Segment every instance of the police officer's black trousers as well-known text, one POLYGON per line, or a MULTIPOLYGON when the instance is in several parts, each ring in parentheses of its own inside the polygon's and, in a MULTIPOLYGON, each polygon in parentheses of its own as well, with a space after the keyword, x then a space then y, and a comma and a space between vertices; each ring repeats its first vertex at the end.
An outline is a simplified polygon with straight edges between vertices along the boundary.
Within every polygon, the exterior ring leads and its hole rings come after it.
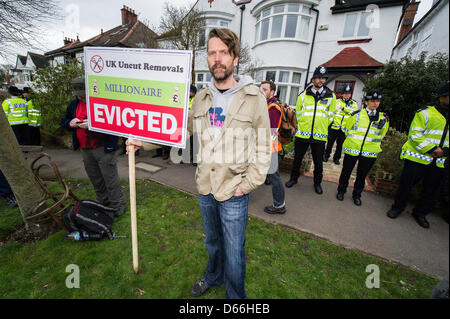
POLYGON ((300 169, 302 162, 304 156, 309 146, 311 146, 311 151, 313 159, 314 165, 314 185, 320 185, 322 181, 323 175, 323 157, 325 149, 325 142, 314 142, 312 143, 307 140, 296 137, 295 140, 295 153, 292 171, 291 172, 291 180, 298 180, 300 173, 300 169))
POLYGON ((344 132, 341 130, 337 130, 333 129, 330 127, 328 131, 328 139, 325 153, 325 157, 328 158, 330 157, 334 143, 335 143, 336 140, 336 149, 333 158, 334 160, 338 160, 341 158, 342 150, 342 146, 346 137, 344 132))
POLYGON ((434 161, 428 165, 421 164, 408 160, 404 160, 404 165, 399 186, 396 195, 394 204, 392 206, 392 210, 402 212, 406 207, 409 196, 412 189, 418 182, 423 181, 423 187, 420 193, 420 198, 413 210, 413 214, 417 216, 425 216, 432 210, 435 200, 438 197, 446 175, 444 168, 437 167, 434 161))
POLYGON ((350 177, 354 167, 358 160, 357 173, 352 196, 354 198, 360 198, 365 186, 365 181, 366 177, 376 160, 376 158, 367 157, 359 156, 352 156, 345 153, 343 164, 343 166, 339 180, 338 193, 345 193, 348 186, 350 177))
POLYGON ((40 127, 28 126, 27 137, 28 141, 27 144, 30 145, 41 145, 41 138, 40 131, 40 127))
POLYGON ((28 130, 28 124, 20 124, 16 125, 11 125, 11 127, 15 135, 19 145, 28 145, 28 140, 27 136, 28 130))

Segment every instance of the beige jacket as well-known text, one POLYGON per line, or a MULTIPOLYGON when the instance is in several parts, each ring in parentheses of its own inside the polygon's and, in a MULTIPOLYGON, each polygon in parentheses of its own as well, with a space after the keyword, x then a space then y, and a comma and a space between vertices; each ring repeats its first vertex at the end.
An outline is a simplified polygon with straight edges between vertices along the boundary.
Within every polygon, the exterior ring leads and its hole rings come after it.
POLYGON ((195 132, 198 139, 199 147, 197 158, 198 164, 195 178, 199 193, 205 195, 212 193, 217 201, 225 201, 232 197, 238 186, 244 194, 249 193, 264 182, 270 165, 271 155, 271 144, 270 125, 266 99, 262 91, 253 84, 245 86, 235 93, 219 136, 215 141, 213 131, 210 121, 209 110, 212 105, 212 93, 208 88, 201 90, 196 96, 189 113, 188 128, 189 133, 195 132))

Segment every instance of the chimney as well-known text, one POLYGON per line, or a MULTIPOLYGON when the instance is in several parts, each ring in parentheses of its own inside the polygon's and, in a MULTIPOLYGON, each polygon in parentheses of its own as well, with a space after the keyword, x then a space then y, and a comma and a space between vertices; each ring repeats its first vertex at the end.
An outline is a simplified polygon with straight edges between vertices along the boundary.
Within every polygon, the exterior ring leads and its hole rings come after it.
MULTIPOLYGON (((64 40, 64 45, 65 45, 75 42, 75 40, 67 37, 65 37, 64 40)), ((77 37, 77 41, 79 41, 78 36, 77 37)))
POLYGON ((415 16, 420 2, 415 2, 417 1, 413 0, 412 1, 408 6, 406 10, 402 20, 398 37, 397 42, 398 43, 402 40, 411 29, 413 25, 415 16))
POLYGON ((122 10, 121 8, 122 25, 129 24, 127 23, 131 22, 134 24, 137 20, 137 15, 134 10, 124 5, 123 6, 122 10))

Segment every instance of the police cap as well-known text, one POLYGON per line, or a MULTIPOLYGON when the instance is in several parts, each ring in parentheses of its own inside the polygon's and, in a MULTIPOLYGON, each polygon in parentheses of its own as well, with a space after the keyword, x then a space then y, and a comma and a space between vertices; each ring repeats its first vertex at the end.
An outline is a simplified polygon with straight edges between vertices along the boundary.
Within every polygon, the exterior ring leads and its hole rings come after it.
POLYGON ((197 89, 196 86, 195 86, 191 84, 190 87, 190 92, 194 93, 195 95, 197 93, 197 89))
POLYGON ((349 85, 347 85, 344 90, 343 93, 345 94, 346 93, 351 94, 352 93, 351 88, 349 85))
POLYGON ((8 89, 8 93, 14 96, 17 96, 21 94, 21 90, 19 89, 15 86, 10 86, 8 89))
POLYGON ((370 90, 365 96, 365 100, 381 100, 382 96, 381 92, 378 90, 370 90))
POLYGON ((327 68, 323 66, 320 66, 316 68, 313 74, 312 78, 328 78, 328 72, 327 68))

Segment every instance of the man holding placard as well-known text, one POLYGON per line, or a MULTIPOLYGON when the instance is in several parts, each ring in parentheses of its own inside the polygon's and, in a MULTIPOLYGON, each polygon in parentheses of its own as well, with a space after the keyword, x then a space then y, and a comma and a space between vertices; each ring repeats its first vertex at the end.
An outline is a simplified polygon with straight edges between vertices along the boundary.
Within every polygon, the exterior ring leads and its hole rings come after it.
MULTIPOLYGON (((209 254, 209 260, 204 277, 193 285, 190 295, 195 297, 203 295, 209 288, 225 284, 226 298, 246 298, 245 287, 245 232, 248 214, 249 193, 263 183, 270 165, 271 153, 271 144, 270 125, 265 96, 259 88, 252 84, 252 79, 247 76, 233 76, 233 72, 238 63, 240 47, 239 38, 229 29, 212 29, 209 34, 207 53, 209 69, 213 77, 207 88, 197 93, 189 113, 188 129, 191 134, 195 132, 198 137, 199 148, 196 181, 199 194, 198 200, 201 212, 205 237, 205 244, 209 254)), ((142 142, 129 139, 126 144, 142 147, 142 142)))

